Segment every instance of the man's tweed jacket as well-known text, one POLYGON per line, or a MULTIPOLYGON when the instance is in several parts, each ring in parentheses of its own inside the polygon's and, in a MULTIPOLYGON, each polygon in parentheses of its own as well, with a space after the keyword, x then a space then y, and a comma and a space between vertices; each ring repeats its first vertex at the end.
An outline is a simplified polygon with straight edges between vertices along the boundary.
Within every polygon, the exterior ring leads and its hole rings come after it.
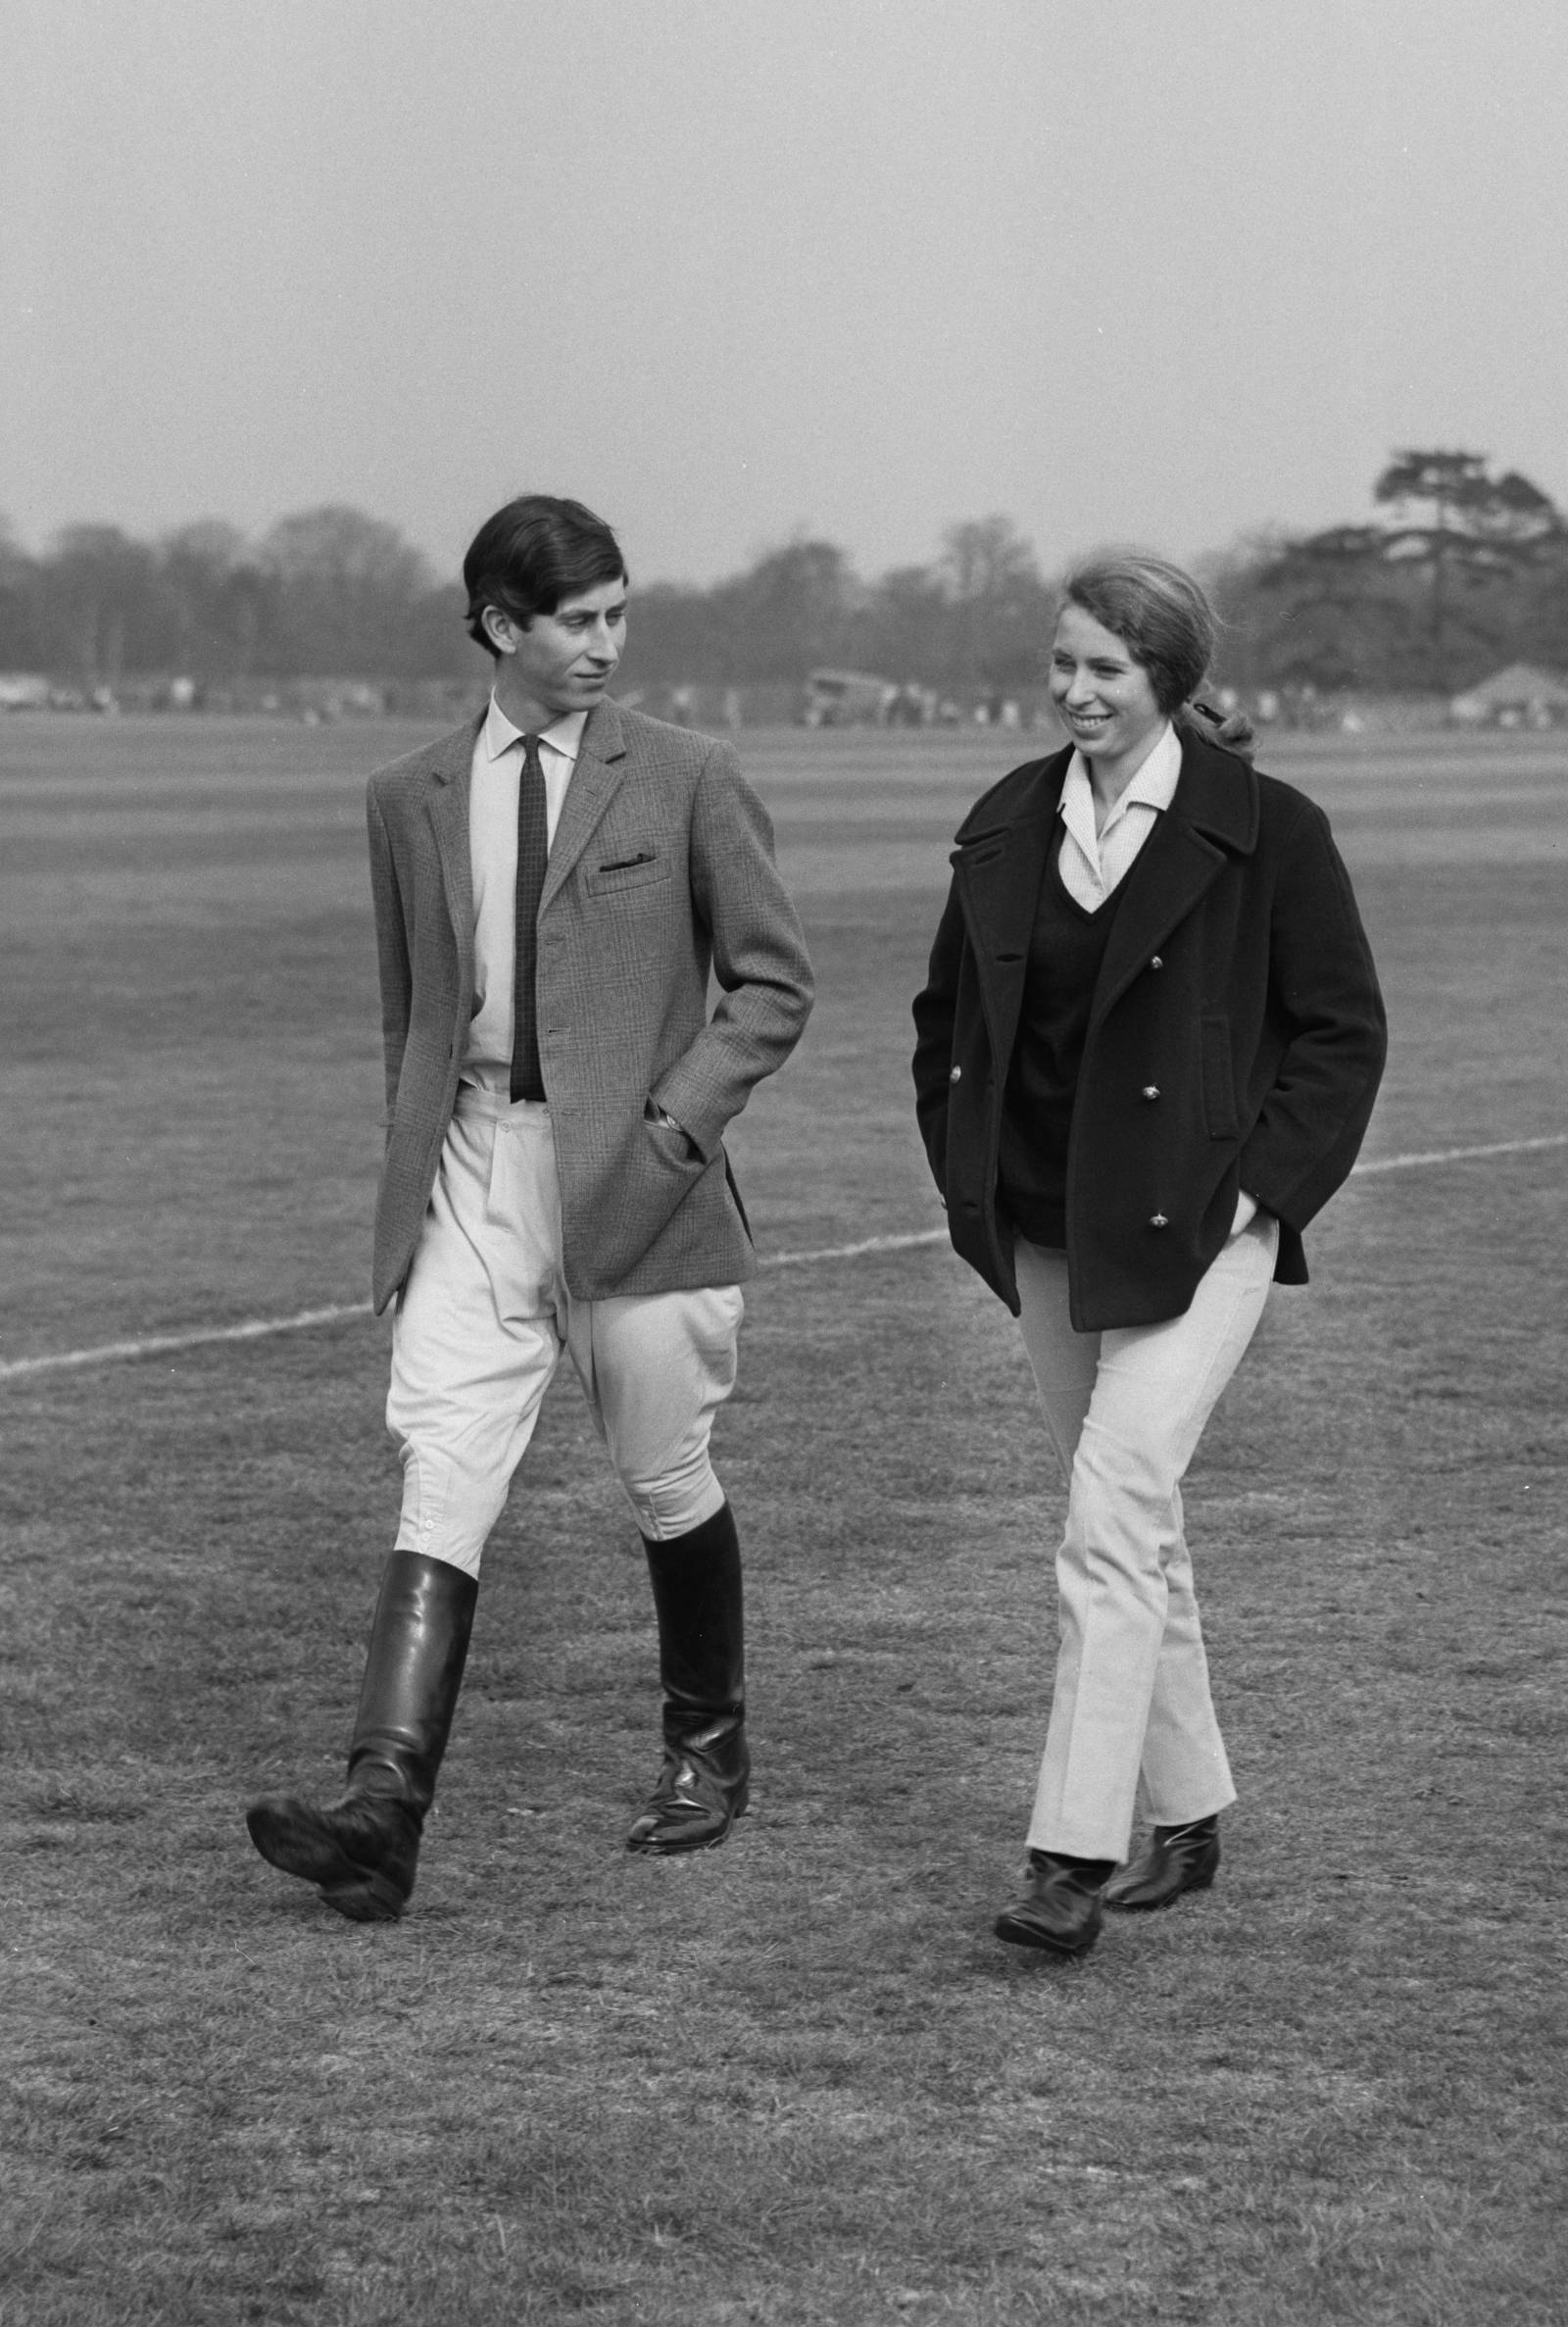
MULTIPOLYGON (((727 1167, 722 1135, 757 1082, 782 1065, 810 1011, 811 977, 798 919, 773 862, 771 822, 728 746, 604 702, 590 714, 554 840, 539 911, 537 980, 540 1054, 560 1170, 565 1284, 573 1295, 590 1299, 737 1282, 752 1274, 756 1260, 727 1167), (649 1119, 649 1100, 680 1123, 692 1142, 649 1119), (721 990, 710 1016, 710 970, 721 990)), ((456 1095, 475 986, 468 798, 476 720, 371 777, 368 806, 386 1066, 387 1143, 376 1211, 372 1292, 379 1312, 403 1285, 420 1234, 456 1095)))

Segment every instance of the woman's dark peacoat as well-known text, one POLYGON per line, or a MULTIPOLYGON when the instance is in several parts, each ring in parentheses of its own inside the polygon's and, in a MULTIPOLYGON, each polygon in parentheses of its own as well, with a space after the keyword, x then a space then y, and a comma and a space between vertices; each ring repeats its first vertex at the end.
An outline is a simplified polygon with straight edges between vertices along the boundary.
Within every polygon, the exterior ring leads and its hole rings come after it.
MULTIPOLYGON (((1152 1323, 1182 1313, 1230 1230, 1241 1189, 1281 1220, 1277 1280, 1306 1282, 1301 1231, 1348 1174, 1366 1129, 1386 1052, 1386 1019, 1368 943, 1325 815, 1306 797, 1225 750, 1186 733, 1177 791, 1126 875, 1096 988, 1072 1118, 1065 1186, 1070 1320, 1080 1332, 1152 1323)), ((1015 1042, 1041 881, 1061 827, 1057 814, 1071 751, 1014 768, 978 802, 957 831, 953 883, 915 1010, 917 1115, 956 1249, 1017 1313, 1012 1229, 997 1210, 997 1180, 1004 1093, 1015 1042)))

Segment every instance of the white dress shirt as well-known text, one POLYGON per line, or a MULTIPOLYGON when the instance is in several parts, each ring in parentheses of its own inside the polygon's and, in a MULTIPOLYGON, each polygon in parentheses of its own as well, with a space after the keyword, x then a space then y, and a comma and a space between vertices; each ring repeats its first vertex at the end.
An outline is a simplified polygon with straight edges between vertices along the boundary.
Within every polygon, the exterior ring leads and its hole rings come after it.
MULTIPOLYGON (((518 799, 523 734, 499 707, 493 695, 472 753, 469 795, 470 862, 474 909, 475 1006, 463 1062, 463 1079, 488 1089, 509 1090, 514 1033, 514 934, 518 799)), ((545 783, 548 844, 552 844, 578 755, 587 712, 569 713, 539 733, 540 759, 545 783)))
POLYGON ((1088 766, 1082 754, 1075 749, 1068 768, 1059 811, 1064 829, 1059 858, 1060 878, 1069 896, 1087 912, 1094 913, 1120 884, 1154 826, 1158 814, 1171 807, 1181 769, 1181 742, 1169 720, 1127 787, 1112 808, 1097 836, 1094 798, 1088 766))

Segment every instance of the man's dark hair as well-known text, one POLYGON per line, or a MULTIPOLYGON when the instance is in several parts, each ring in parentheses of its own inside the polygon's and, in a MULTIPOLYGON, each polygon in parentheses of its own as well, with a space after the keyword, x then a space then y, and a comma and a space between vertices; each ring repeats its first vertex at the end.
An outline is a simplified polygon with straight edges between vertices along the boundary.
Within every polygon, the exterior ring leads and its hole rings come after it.
POLYGON ((564 600, 605 582, 627 579, 624 560, 611 527, 577 501, 530 493, 514 499, 486 520, 468 548, 463 569, 467 597, 467 628, 475 643, 496 654, 480 619, 487 605, 499 608, 525 629, 537 614, 553 614, 564 600))

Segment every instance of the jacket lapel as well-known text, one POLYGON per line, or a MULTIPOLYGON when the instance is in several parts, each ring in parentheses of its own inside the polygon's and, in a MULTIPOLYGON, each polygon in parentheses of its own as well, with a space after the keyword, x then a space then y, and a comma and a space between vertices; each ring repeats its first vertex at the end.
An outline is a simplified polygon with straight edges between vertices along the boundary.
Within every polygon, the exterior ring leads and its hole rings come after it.
POLYGON ((1091 1033, 1152 957, 1193 910, 1232 856, 1250 856, 1255 848, 1258 823, 1258 794, 1255 774, 1248 764, 1188 734, 1183 737, 1182 770, 1170 809, 1161 815, 1127 875, 1124 896, 1115 915, 1097 985, 1091 1019, 1091 1033))
POLYGON ((439 744, 429 776, 427 810, 440 861, 445 897, 466 988, 471 990, 473 979, 473 901, 468 812, 472 755, 483 715, 439 744))
POLYGON ((994 793, 981 801, 959 828, 952 862, 964 911, 993 1058, 1000 1063, 1009 1060, 1017 1024, 1041 885, 1057 822, 1057 813, 1070 751, 1019 770, 1014 787, 999 800, 994 793))
POLYGON ((546 910, 572 868, 624 778, 626 751, 623 726, 617 707, 607 699, 594 708, 584 727, 576 761, 552 843, 539 910, 546 910))

